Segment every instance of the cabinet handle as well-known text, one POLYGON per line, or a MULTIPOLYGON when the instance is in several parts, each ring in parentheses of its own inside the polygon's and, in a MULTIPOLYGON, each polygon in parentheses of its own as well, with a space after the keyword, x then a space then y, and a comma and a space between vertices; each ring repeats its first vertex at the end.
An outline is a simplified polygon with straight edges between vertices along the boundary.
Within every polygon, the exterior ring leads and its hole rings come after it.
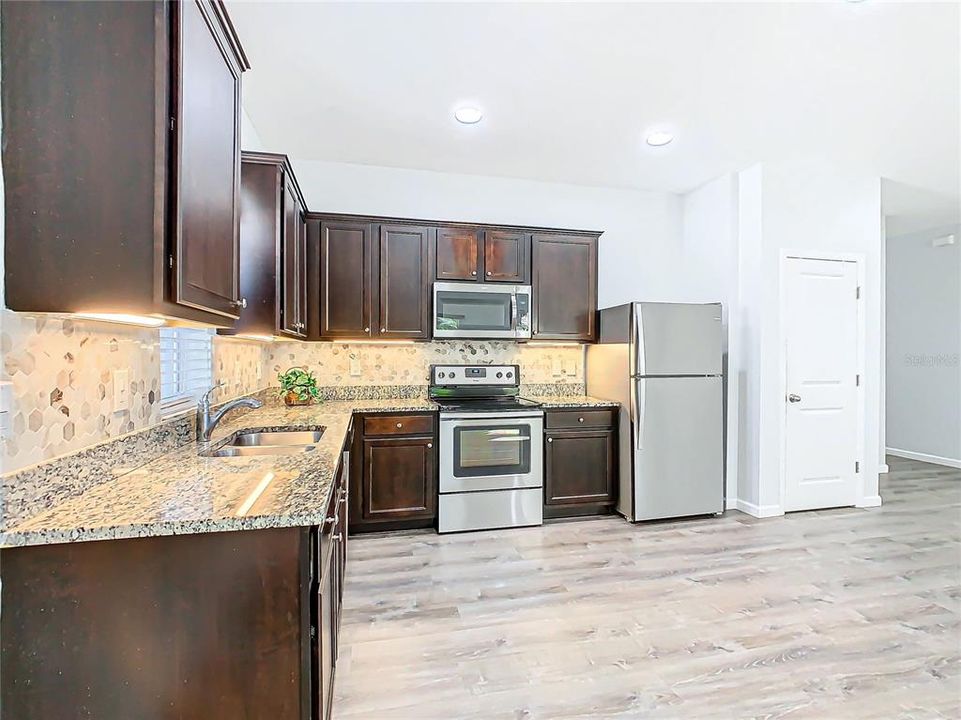
POLYGON ((579 417, 578 420, 579 423, 583 423, 584 422, 584 418, 583 417, 579 417))
POLYGON ((433 447, 432 443, 427 443, 427 448, 430 449, 433 447))
POLYGON ((338 533, 331 536, 331 540, 334 541, 338 541, 342 540, 342 534, 338 533))
POLYGON ((548 443, 552 443, 553 442, 553 438, 548 438, 547 441, 548 443))
POLYGON ((247 305, 247 298, 242 298, 236 301, 231 301, 231 305, 238 308, 242 309, 246 309, 247 305))
POLYGON ((332 526, 336 526, 337 525, 339 520, 339 516, 335 515, 336 516, 330 517, 325 519, 325 523, 332 526))
POLYGON ((395 424, 397 428, 401 428, 403 427, 403 423, 399 422, 395 424))

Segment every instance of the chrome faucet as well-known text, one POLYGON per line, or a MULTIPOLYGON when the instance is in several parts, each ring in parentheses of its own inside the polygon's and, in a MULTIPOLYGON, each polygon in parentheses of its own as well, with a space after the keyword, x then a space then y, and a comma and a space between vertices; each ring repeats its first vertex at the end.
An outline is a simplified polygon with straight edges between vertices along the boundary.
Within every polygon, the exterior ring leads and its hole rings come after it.
POLYGON ((205 392, 198 404, 196 428, 197 432, 197 440, 201 442, 208 442, 213 431, 227 412, 239 407, 244 407, 255 409, 262 407, 263 403, 259 400, 251 397, 241 397, 226 403, 212 413, 210 398, 210 394, 225 384, 222 380, 205 392))

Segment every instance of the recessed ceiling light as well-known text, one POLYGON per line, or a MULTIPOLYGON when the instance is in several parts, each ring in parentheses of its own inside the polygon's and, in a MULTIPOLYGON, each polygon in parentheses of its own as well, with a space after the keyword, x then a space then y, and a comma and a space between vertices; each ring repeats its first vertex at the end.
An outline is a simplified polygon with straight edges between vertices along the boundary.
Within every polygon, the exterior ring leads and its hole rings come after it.
POLYGON ((649 146, 656 147, 661 147, 670 144, 674 139, 673 134, 665 131, 653 131, 648 134, 646 138, 646 142, 649 146))
POLYGON ((482 119, 483 115, 482 111, 476 107, 466 106, 455 109, 454 115, 457 121, 463 124, 476 124, 482 119))

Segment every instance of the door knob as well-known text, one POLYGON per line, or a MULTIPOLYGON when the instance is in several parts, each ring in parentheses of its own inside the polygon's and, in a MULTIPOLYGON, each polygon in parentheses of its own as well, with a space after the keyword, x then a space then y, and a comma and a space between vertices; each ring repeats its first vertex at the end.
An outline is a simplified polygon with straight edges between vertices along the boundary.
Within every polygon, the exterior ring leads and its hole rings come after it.
POLYGON ((793 393, 788 395, 788 401, 791 403, 797 403, 801 401, 801 397, 798 395, 793 393))

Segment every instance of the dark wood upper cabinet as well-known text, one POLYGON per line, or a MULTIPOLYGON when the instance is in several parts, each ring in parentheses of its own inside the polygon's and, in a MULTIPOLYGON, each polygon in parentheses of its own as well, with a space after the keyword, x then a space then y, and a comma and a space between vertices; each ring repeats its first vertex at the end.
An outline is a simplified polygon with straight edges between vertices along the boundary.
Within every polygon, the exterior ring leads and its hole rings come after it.
POLYGON ((542 234, 534 234, 532 241, 532 271, 533 319, 532 338, 539 340, 593 341, 595 337, 595 320, 597 305, 597 237, 542 234))
POLYGON ((240 167, 239 134, 241 72, 249 67, 222 3, 215 0, 186 0, 182 3, 0 3, 0 65, 4 138, 6 303, 11 309, 28 312, 89 312, 158 315, 225 326, 238 316, 239 278, 238 236, 240 167))
POLYGON ((439 227, 436 231, 436 279, 441 281, 458 280, 479 280, 479 252, 478 231, 471 228, 461 228, 439 227))
POLYGON ((484 232, 484 282, 525 283, 529 281, 531 264, 530 257, 531 234, 522 232, 490 230, 484 232))
POLYGON ((308 213, 308 274, 307 303, 310 317, 309 339, 431 339, 433 281, 451 281, 525 284, 533 281, 534 304, 532 308, 534 339, 578 341, 593 341, 596 307, 597 233, 582 231, 539 231, 535 228, 516 228, 431 221, 406 221, 402 219, 308 213))
POLYGON ((240 309, 238 228, 239 220, 241 79, 243 68, 240 59, 231 49, 216 7, 203 0, 186 0, 172 4, 174 65, 172 103, 172 142, 173 164, 171 194, 173 246, 174 298, 177 303, 237 318, 240 309))
POLYGON ((242 155, 240 206, 240 292, 247 302, 233 328, 219 331, 228 335, 283 335, 301 338, 306 337, 306 234, 302 195, 286 155, 245 151, 242 155))
POLYGON ((372 332, 371 313, 372 308, 371 295, 372 256, 374 226, 365 221, 328 219, 320 221, 319 248, 320 337, 325 338, 361 338, 370 337, 372 332))
POLYGON ((285 182, 284 191, 283 216, 284 220, 283 242, 281 246, 281 273, 278 288, 280 300, 280 313, 278 327, 281 332, 294 337, 305 338, 307 334, 306 311, 306 233, 303 204, 291 173, 285 182))
POLYGON ((433 259, 432 244, 434 229, 422 226, 394 225, 380 225, 378 229, 379 241, 379 304, 379 321, 376 325, 378 336, 384 339, 429 339, 431 327, 430 311, 431 303, 431 279, 433 275, 433 259))

